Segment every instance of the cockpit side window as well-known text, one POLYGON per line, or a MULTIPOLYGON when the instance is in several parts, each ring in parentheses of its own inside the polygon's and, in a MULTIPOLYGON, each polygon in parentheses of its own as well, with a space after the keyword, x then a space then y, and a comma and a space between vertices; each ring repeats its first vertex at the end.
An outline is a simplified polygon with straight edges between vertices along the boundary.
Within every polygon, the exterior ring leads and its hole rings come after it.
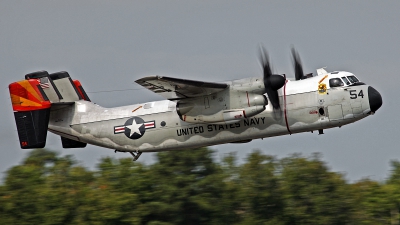
POLYGON ((345 77, 342 77, 342 79, 347 85, 351 85, 350 84, 349 80, 345 77))
POLYGON ((330 87, 339 87, 344 86, 344 84, 340 78, 333 78, 329 80, 329 83, 330 87))
POLYGON ((356 83, 360 81, 354 76, 348 76, 347 78, 349 79, 351 83, 356 83))

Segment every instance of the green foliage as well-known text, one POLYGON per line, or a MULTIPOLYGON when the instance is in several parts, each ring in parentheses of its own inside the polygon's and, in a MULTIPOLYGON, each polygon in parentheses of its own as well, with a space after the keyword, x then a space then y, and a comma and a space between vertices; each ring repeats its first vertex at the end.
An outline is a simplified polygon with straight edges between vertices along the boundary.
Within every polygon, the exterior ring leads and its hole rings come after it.
POLYGON ((256 151, 249 155, 245 164, 240 168, 239 185, 240 189, 239 196, 241 204, 240 210, 244 223, 242 224, 266 224, 274 222, 281 221, 283 220, 283 200, 282 191, 280 187, 280 177, 276 174, 277 168, 277 164, 274 157, 263 155, 258 151, 256 151))
POLYGON ((151 204, 150 213, 145 220, 152 221, 172 222, 172 224, 218 224, 219 215, 222 214, 223 208, 219 206, 223 188, 222 172, 218 165, 213 162, 212 157, 212 152, 206 148, 196 149, 183 151, 169 152, 163 152, 158 154, 159 161, 151 167, 153 180, 153 186, 152 188, 154 200, 151 204))
POLYGON ((337 173, 329 172, 325 164, 320 159, 318 154, 308 159, 297 155, 292 156, 281 160, 281 185, 284 195, 283 197, 285 208, 284 214, 288 224, 345 224, 349 222, 351 205, 351 197, 346 190, 346 185, 342 176, 337 173))
POLYGON ((32 150, 21 164, 8 169, 4 182, 0 187, 0 224, 91 224, 95 225, 110 224, 126 225, 219 224, 232 224, 243 225, 262 224, 266 225, 293 224, 399 224, 400 188, 400 163, 396 161, 391 162, 392 170, 387 182, 378 182, 367 179, 348 184, 341 174, 330 171, 318 154, 308 157, 294 155, 281 159, 262 154, 259 150, 252 153, 238 166, 235 154, 229 154, 218 164, 213 159, 213 152, 206 148, 157 153, 158 161, 152 165, 145 165, 139 162, 132 162, 131 158, 120 159, 106 158, 101 159, 96 170, 91 171, 76 163, 71 156, 60 156, 54 152, 43 149, 32 150))

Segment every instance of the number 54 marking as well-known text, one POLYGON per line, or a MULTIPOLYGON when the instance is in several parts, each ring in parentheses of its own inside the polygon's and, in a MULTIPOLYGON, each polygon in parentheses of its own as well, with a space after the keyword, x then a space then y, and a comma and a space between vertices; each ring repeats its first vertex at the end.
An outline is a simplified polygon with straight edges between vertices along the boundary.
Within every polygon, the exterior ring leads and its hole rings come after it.
POLYGON ((358 96, 362 98, 364 97, 363 91, 361 89, 360 91, 357 96, 356 90, 350 90, 349 94, 350 92, 350 99, 357 99, 358 96))

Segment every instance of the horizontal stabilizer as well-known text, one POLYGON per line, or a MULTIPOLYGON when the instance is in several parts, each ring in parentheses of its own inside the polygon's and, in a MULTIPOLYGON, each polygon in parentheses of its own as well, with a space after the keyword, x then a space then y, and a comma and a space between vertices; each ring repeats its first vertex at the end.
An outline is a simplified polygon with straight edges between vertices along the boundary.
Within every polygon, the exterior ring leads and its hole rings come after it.
POLYGON ((68 73, 64 71, 50 74, 46 71, 38 71, 25 75, 26 80, 34 79, 38 80, 41 88, 52 104, 53 103, 61 103, 74 102, 83 99, 89 101, 90 100, 79 81, 73 81, 68 73))

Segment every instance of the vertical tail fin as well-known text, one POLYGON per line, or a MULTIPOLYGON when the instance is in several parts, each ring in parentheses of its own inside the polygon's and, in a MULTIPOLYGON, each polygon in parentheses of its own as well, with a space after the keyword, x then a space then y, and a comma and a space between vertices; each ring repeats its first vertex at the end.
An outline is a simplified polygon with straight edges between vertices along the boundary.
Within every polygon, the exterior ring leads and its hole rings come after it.
POLYGON ((76 87, 79 94, 81 98, 87 101, 91 101, 88 96, 84 89, 83 88, 80 82, 81 81, 75 80, 73 80, 73 82, 75 86, 76 87))
POLYGON ((9 90, 16 124, 21 148, 25 149, 32 148, 42 148, 46 145, 47 131, 47 127, 48 127, 51 103, 44 92, 37 79, 29 79, 11 83, 9 86, 9 90))

